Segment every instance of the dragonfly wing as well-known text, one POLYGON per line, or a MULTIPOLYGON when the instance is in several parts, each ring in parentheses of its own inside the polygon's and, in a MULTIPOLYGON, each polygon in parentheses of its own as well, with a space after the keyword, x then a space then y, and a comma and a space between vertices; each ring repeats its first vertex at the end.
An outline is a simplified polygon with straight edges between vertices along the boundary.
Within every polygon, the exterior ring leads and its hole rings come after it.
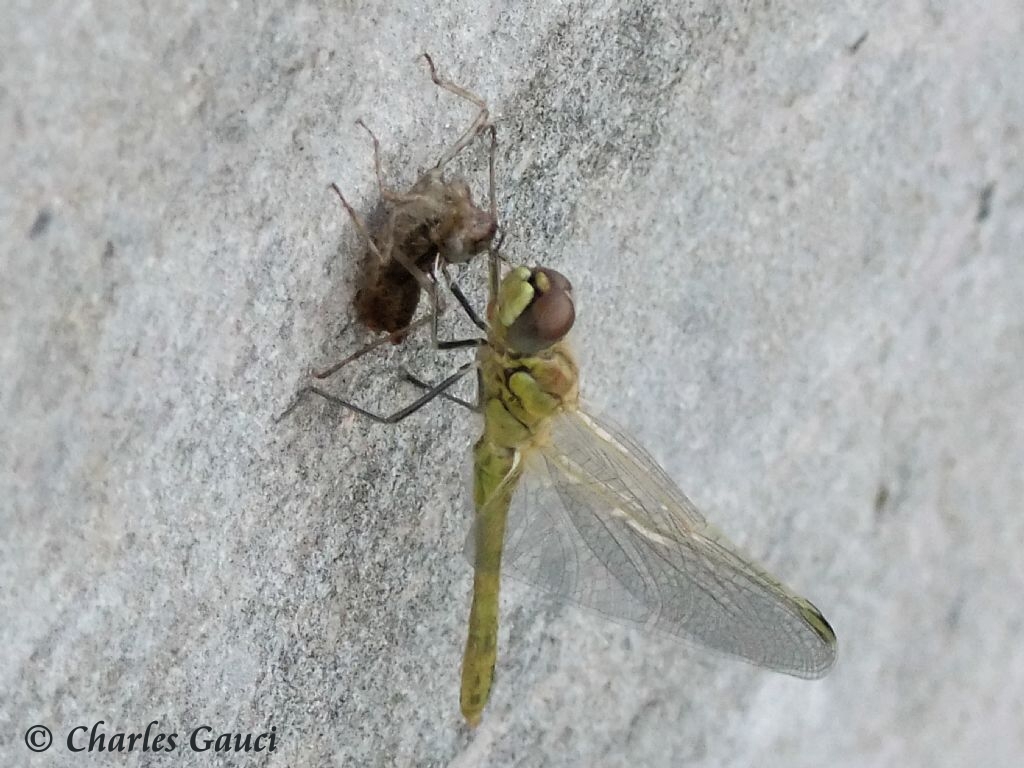
POLYGON ((539 456, 528 457, 527 471, 509 513, 503 568, 506 573, 618 620, 680 637, 798 677, 817 678, 829 670, 835 658, 835 635, 813 604, 798 596, 744 556, 718 532, 711 528, 693 505, 644 450, 611 423, 580 412, 560 415, 552 425, 552 439, 539 456))
MULTIPOLYGON (((634 591, 643 591, 643 574, 628 572, 626 567, 619 567, 614 574, 581 537, 559 494, 556 476, 552 475, 548 461, 541 455, 526 456, 527 464, 508 514, 502 563, 503 575, 537 586, 554 595, 594 610, 612 619, 643 627, 651 613, 646 601, 635 596, 634 591)), ((473 543, 476 535, 471 531, 464 551, 472 564, 474 560, 473 543)))

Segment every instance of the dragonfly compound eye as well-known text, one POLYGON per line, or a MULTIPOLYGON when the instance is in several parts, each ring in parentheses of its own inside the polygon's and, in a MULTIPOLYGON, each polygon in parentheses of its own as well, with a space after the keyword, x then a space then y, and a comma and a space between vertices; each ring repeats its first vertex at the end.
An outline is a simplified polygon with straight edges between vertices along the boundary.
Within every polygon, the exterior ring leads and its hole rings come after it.
POLYGON ((571 282, 559 272, 545 268, 536 268, 530 273, 529 284, 533 290, 533 296, 530 302, 508 327, 507 338, 510 346, 518 352, 532 354, 544 349, 561 340, 569 331, 574 323, 575 311, 571 282))

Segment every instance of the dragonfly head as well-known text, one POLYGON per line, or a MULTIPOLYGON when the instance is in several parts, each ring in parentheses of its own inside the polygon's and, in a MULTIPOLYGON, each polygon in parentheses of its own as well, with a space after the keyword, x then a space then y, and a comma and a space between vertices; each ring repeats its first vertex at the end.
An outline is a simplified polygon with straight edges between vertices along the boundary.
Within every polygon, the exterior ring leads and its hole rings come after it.
POLYGON ((499 289, 495 310, 495 316, 510 349, 523 354, 534 354, 548 348, 563 338, 574 324, 575 312, 571 282, 559 272, 541 267, 533 268, 517 267, 504 277, 499 289))

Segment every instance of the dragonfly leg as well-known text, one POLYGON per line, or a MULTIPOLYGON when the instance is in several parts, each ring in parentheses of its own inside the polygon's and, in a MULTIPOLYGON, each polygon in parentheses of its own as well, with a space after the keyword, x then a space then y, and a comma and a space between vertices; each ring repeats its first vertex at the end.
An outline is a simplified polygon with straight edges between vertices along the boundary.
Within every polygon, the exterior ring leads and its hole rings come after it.
MULTIPOLYGON (((497 296, 500 279, 500 249, 505 237, 505 231, 499 226, 500 231, 497 239, 492 239, 488 247, 488 255, 489 285, 490 295, 497 296)), ((489 205, 490 213, 494 222, 498 223, 497 210, 496 185, 496 163, 497 143, 496 128, 492 123, 489 127, 491 137, 488 161, 489 176, 488 180, 489 188, 489 205)))
MULTIPOLYGON (((312 371, 311 375, 316 379, 321 380, 329 378, 348 365, 383 345, 387 343, 392 343, 425 325, 431 320, 431 316, 425 315, 406 326, 366 344, 355 352, 326 368, 312 371)), ((438 340, 437 349, 444 351, 481 346, 484 342, 479 337, 453 340, 438 340)))
POLYGON ((431 78, 435 85, 477 106, 479 111, 473 122, 453 145, 440 158, 435 167, 440 169, 449 162, 473 142, 476 137, 488 124, 489 112, 486 103, 479 97, 466 89, 451 82, 439 76, 432 58, 425 52, 423 57, 429 65, 431 78))
POLYGON ((456 281, 452 278, 447 269, 447 265, 442 262, 438 265, 445 279, 448 288, 470 320, 482 331, 487 332, 487 326, 480 317, 456 281))
MULTIPOLYGON (((443 308, 440 302, 436 300, 437 275, 439 271, 443 273, 449 288, 461 306, 475 322, 480 320, 460 288, 454 286, 445 269, 442 257, 437 255, 431 273, 431 296, 432 300, 431 309, 431 344, 435 349, 444 350, 472 347, 478 347, 485 343, 485 340, 478 338, 472 338, 453 340, 439 340, 439 324, 440 314, 443 308)), ((482 326, 485 331, 486 326, 482 326)))
MULTIPOLYGON (((436 327, 438 320, 437 315, 434 311, 393 332, 369 343, 338 362, 326 368, 312 372, 312 377, 323 380, 330 377, 349 364, 387 343, 393 343, 432 321, 436 327)), ((469 316, 482 330, 486 330, 486 325, 481 321, 459 286, 451 280, 445 270, 445 276, 449 283, 449 287, 461 306, 469 316)), ((448 340, 437 339, 435 330, 436 349, 443 350, 477 347, 483 343, 483 339, 475 338, 448 340)))
POLYGON ((311 375, 317 379, 325 379, 330 377, 346 366, 386 343, 394 343, 399 339, 425 325, 430 320, 430 316, 423 316, 408 325, 369 343, 340 361, 324 369, 313 371, 311 375))
POLYGON ((489 168, 488 185, 489 211, 494 221, 497 222, 496 176, 495 169, 496 164, 497 142, 496 126, 491 123, 488 127, 490 135, 490 141, 488 155, 488 170, 489 168))
MULTIPOLYGON (((401 371, 403 379, 421 389, 429 390, 434 386, 420 379, 404 368, 401 371)), ((440 396, 449 401, 455 403, 472 411, 479 412, 480 410, 479 406, 475 405, 463 399, 446 392, 442 392, 440 396)))
POLYGON ((476 366, 475 361, 462 367, 455 373, 448 377, 410 404, 388 415, 381 415, 363 408, 345 399, 328 392, 315 385, 306 386, 297 393, 290 404, 274 421, 279 422, 292 412, 309 395, 318 396, 334 406, 347 409, 381 424, 396 424, 417 411, 425 405, 442 394, 476 366))

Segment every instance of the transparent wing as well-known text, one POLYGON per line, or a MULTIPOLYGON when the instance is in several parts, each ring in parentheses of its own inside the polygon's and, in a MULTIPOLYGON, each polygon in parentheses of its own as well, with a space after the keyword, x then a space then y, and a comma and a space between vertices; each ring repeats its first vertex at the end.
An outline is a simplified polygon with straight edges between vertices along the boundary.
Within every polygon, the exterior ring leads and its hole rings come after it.
POLYGON ((809 679, 823 675, 835 661, 836 635, 817 609, 744 557, 723 536, 709 526, 691 502, 640 446, 607 422, 582 413, 568 413, 555 419, 550 445, 527 459, 527 467, 509 513, 502 572, 618 620, 677 636, 744 659, 755 664, 809 679))

